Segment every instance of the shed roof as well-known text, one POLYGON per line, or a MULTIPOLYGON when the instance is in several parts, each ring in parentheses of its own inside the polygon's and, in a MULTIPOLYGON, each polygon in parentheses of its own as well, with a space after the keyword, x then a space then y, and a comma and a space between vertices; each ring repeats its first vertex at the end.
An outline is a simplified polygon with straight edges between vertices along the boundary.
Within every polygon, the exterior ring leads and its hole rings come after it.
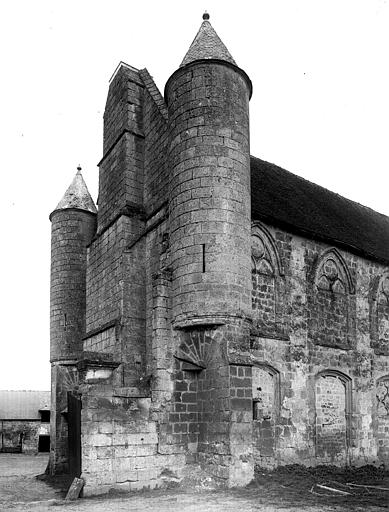
POLYGON ((338 245, 342 246, 365 257, 371 258, 384 263, 389 263, 389 217, 339 195, 266 161, 251 156, 251 174, 252 218, 267 221, 281 226, 288 230, 338 245))
POLYGON ((20 390, 0 390, 0 420, 11 419, 29 420, 40 419, 39 410, 50 410, 50 391, 20 390))

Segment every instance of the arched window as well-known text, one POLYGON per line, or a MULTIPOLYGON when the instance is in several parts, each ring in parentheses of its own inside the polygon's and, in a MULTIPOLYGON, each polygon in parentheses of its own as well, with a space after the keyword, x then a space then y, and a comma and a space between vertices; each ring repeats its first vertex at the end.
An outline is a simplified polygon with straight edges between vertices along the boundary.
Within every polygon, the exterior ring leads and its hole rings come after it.
POLYGON ((388 459, 389 455, 389 375, 385 375, 377 380, 376 385, 376 424, 378 456, 381 461, 385 463, 388 459))
POLYGON ((355 302, 349 298, 354 292, 354 286, 347 266, 343 258, 337 249, 333 248, 325 251, 321 254, 313 268, 312 288, 309 300, 310 310, 310 336, 313 342, 322 345, 346 349, 351 347, 353 340, 353 335, 355 327, 355 302))
POLYGON ((371 344, 377 354, 389 355, 389 271, 385 271, 381 276, 377 276, 373 284, 371 295, 370 308, 371 336, 371 344))
POLYGON ((318 259, 314 268, 314 281, 317 288, 323 290, 330 291, 334 293, 345 294, 353 294, 355 290, 347 265, 339 251, 334 247, 323 252, 318 259))
POLYGON ((284 274, 277 248, 275 243, 269 231, 261 224, 257 222, 252 227, 251 247, 252 255, 252 305, 254 326, 258 335, 266 337, 284 337, 285 326, 281 316, 281 307, 279 299, 280 295, 280 287, 283 287, 283 281, 279 278, 284 274))
POLYGON ((254 459, 256 464, 263 467, 273 467, 276 465, 277 453, 277 445, 276 428, 279 419, 280 401, 280 374, 275 368, 265 363, 256 362, 252 368, 252 384, 253 406, 253 437, 254 459))

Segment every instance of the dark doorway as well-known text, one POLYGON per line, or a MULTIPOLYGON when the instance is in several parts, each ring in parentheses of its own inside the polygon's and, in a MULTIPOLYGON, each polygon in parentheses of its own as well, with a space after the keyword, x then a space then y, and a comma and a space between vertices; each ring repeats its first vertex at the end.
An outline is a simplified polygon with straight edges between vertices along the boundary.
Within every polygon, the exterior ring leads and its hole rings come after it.
POLYGON ((38 444, 38 452, 49 452, 50 450, 50 436, 48 435, 39 435, 38 444))
POLYGON ((79 478, 81 474, 81 400, 79 395, 68 392, 68 442, 69 464, 69 476, 79 478))

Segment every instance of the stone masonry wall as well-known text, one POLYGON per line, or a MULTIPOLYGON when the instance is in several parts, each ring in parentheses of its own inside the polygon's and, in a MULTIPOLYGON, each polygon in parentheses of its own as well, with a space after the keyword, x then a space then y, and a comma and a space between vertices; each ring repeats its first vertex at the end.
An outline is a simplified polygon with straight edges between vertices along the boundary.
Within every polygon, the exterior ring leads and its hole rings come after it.
POLYGON ((99 183, 98 214, 98 233, 105 229, 119 214, 143 208, 143 175, 144 153, 143 114, 142 110, 144 86, 137 70, 127 66, 121 65, 111 82, 107 99, 104 116, 104 156, 100 163, 99 183))
POLYGON ((0 420, 0 452, 19 452, 29 454, 34 454, 38 453, 39 441, 39 435, 50 435, 49 423, 42 423, 38 420, 29 421, 27 420, 0 420))
MULTIPOLYGON (((163 437, 164 407, 172 393, 173 344, 169 315, 169 239, 166 226, 166 188, 168 183, 163 138, 165 119, 163 102, 147 72, 143 70, 140 75, 146 84, 140 107, 144 116, 142 124, 148 139, 144 147, 145 194, 148 199, 147 215, 135 208, 118 217, 111 225, 103 228, 89 249, 87 326, 89 330, 83 348, 113 353, 113 358, 121 363, 108 380, 85 382, 82 388, 82 469, 86 484, 86 493, 106 492, 111 487, 133 489, 162 485, 166 474, 180 471, 185 463, 185 454, 169 448, 163 437)), ((120 162, 119 167, 127 164, 120 162)), ((113 149, 107 159, 113 154, 113 149)))
POLYGON ((376 381, 376 391, 377 405, 375 421, 377 431, 378 453, 380 460, 388 460, 389 456, 389 376, 387 375, 376 381))
POLYGON ((218 484, 230 486, 241 485, 250 481, 253 476, 251 414, 252 409, 251 368, 246 366, 234 365, 229 362, 229 352, 239 346, 248 345, 248 329, 244 322, 216 327, 193 328, 180 334, 181 343, 176 356, 181 362, 174 377, 175 383, 175 391, 173 397, 173 412, 169 417, 171 443, 181 444, 184 452, 193 454, 189 460, 198 461, 206 473, 212 477, 218 484))
POLYGON ((180 456, 159 453, 157 425, 150 416, 150 398, 142 396, 130 396, 128 391, 113 388, 110 384, 94 385, 91 389, 83 388, 82 411, 82 451, 83 455, 82 466, 82 475, 86 482, 84 490, 84 495, 107 493, 111 489, 128 491, 144 488, 154 488, 163 484, 165 476, 183 467, 185 460, 184 454, 180 456))
POLYGON ((143 209, 143 138, 128 132, 124 132, 113 148, 104 158, 100 165, 99 195, 98 202, 99 207, 98 216, 98 234, 105 229, 121 214, 142 213, 143 209))
POLYGON ((322 461, 331 463, 339 459, 342 463, 347 462, 347 452, 349 441, 347 438, 348 434, 347 423, 347 406, 346 401, 347 397, 344 383, 336 375, 321 375, 316 381, 315 395, 316 401, 315 407, 316 415, 316 456, 322 461))
POLYGON ((142 223, 135 219, 123 215, 110 227, 102 233, 90 246, 88 254, 87 287, 86 337, 84 341, 84 349, 111 353, 124 362, 130 357, 132 361, 132 370, 127 369, 122 378, 136 378, 137 370, 135 370, 137 364, 143 364, 144 358, 145 315, 144 286, 144 262, 142 244, 129 250, 127 246, 143 232, 142 223), (136 301, 124 300, 129 297, 137 297, 136 301))
POLYGON ((88 252, 87 293, 86 333, 100 328, 104 325, 120 318, 121 308, 122 289, 121 284, 123 277, 123 252, 127 242, 126 229, 128 225, 128 219, 123 216, 118 221, 92 242, 88 252))
MULTIPOLYGON (((270 234, 283 272, 275 275, 276 287, 282 282, 286 293, 276 299, 284 304, 286 330, 283 337, 261 335, 254 318, 251 339, 251 349, 247 357, 257 377, 253 385, 254 451, 257 465, 268 466, 298 462, 311 465, 319 463, 347 464, 388 463, 387 454, 383 447, 386 443, 387 415, 383 381, 389 376, 389 364, 382 352, 382 342, 378 349, 374 342, 374 314, 381 314, 375 303, 379 288, 376 284, 386 272, 385 267, 324 243, 305 239, 267 224, 266 229, 270 234)), ((261 316, 261 296, 265 302, 264 316, 269 299, 260 289, 253 289, 253 305, 261 316)))
POLYGON ((166 95, 169 111, 169 162, 171 177, 169 195, 170 233, 172 276, 173 320, 182 324, 189 324, 192 318, 219 316, 243 316, 250 313, 250 275, 249 240, 250 218, 249 123, 248 111, 249 87, 245 77, 235 69, 219 63, 195 63, 177 70, 170 78, 166 86, 166 95))
POLYGON ((151 386, 153 393, 153 407, 159 408, 162 403, 166 403, 171 399, 173 391, 172 374, 175 362, 173 357, 176 347, 176 341, 171 328, 171 275, 169 265, 170 260, 168 235, 166 219, 166 207, 160 211, 156 228, 147 234, 146 247, 146 302, 147 318, 146 331, 147 375, 152 376, 151 386))
POLYGON ((87 251, 86 247, 94 235, 96 227, 96 215, 73 209, 55 211, 51 217, 52 227, 51 250, 51 281, 50 304, 50 361, 68 360, 79 357, 82 350, 82 338, 85 332, 85 311, 87 251))
POLYGON ((143 108, 143 123, 145 139, 144 146, 145 159, 144 160, 144 202, 148 217, 157 211, 168 198, 169 172, 166 156, 168 149, 167 110, 163 99, 152 79, 146 70, 142 70, 140 74, 145 84, 145 88, 143 108))
POLYGON ((144 197, 144 157, 143 110, 145 87, 138 71, 121 63, 111 82, 104 115, 104 155, 100 165, 98 227, 97 236, 89 247, 87 283, 87 331, 83 349, 112 354, 114 358, 122 363, 120 369, 116 374, 116 384, 121 386, 136 385, 144 374, 145 356, 145 323, 146 319, 145 302, 145 242, 143 238, 145 226, 144 197))
POLYGON ((253 410, 252 414, 253 424, 253 453, 255 463, 262 467, 273 467, 276 459, 277 449, 277 436, 276 427, 279 423, 278 413, 279 409, 279 375, 267 365, 257 366, 251 367, 252 375, 252 386, 253 410))
POLYGON ((51 381, 52 388, 51 397, 51 439, 50 470, 53 474, 67 470, 67 424, 63 412, 67 406, 67 393, 73 384, 73 380, 69 373, 67 364, 74 363, 81 356, 83 348, 82 338, 85 334, 87 251, 87 247, 95 233, 96 227, 96 215, 75 209, 57 210, 51 214, 52 229, 51 250, 50 324, 50 359, 52 364, 51 381))

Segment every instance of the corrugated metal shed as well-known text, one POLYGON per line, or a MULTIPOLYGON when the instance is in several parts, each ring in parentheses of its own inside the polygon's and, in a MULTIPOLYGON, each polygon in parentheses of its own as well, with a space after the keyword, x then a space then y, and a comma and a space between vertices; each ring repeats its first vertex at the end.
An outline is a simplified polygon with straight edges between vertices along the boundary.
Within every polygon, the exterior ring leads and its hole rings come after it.
POLYGON ((50 410, 50 391, 18 390, 0 390, 0 420, 9 419, 31 420, 40 418, 39 410, 50 410))

